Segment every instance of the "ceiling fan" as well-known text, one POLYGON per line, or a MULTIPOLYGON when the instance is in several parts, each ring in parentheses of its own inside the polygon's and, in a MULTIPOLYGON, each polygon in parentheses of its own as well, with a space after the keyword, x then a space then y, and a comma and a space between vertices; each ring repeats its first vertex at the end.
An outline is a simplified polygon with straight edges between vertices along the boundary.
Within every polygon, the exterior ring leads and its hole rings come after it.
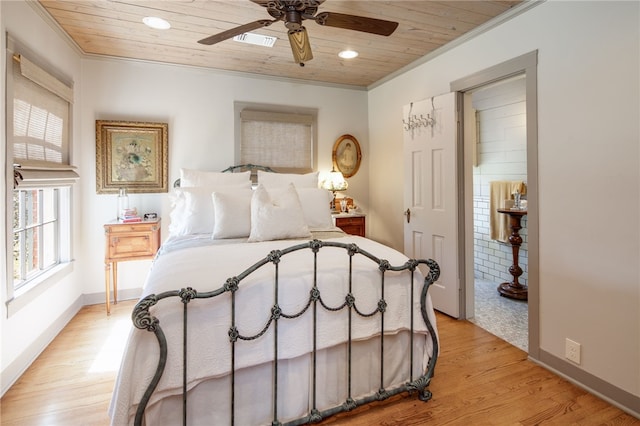
POLYGON ((288 35, 293 54, 294 61, 302 66, 313 57, 306 28, 301 24, 305 20, 312 20, 321 25, 358 31, 386 36, 391 35, 398 26, 397 22, 333 12, 324 12, 318 13, 318 7, 326 0, 250 0, 255 3, 266 8, 273 20, 265 19, 253 22, 210 36, 198 41, 200 44, 212 45, 244 33, 260 28, 268 26, 277 21, 284 21, 285 26, 288 30, 288 35))

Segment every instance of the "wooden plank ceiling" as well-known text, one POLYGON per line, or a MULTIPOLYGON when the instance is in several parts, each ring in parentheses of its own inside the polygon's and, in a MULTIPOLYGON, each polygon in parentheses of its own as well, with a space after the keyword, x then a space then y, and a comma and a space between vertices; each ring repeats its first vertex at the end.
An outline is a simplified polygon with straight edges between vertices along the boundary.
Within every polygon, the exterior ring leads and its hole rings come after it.
POLYGON ((303 22, 308 32, 314 58, 302 67, 294 63, 285 26, 281 21, 252 32, 279 38, 273 48, 240 43, 228 40, 209 46, 196 43, 200 39, 260 19, 271 19, 265 8, 248 0, 39 0, 39 2, 85 54, 145 60, 275 76, 329 83, 366 87, 385 77, 519 4, 523 0, 465 1, 362 1, 326 0, 319 8, 319 12, 335 12, 400 22, 398 28, 388 37, 344 29, 322 26, 310 20, 303 22), (142 17, 158 16, 172 23, 170 30, 154 30, 142 24, 142 17), (359 52, 359 57, 349 60, 341 59, 336 54, 347 48, 359 52))

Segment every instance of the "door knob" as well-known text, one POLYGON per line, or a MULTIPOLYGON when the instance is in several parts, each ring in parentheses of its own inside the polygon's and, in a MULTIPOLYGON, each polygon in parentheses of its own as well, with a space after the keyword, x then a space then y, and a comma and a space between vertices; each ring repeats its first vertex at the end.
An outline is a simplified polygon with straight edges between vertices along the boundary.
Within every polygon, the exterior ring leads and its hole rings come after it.
POLYGON ((407 223, 411 223, 410 222, 411 213, 409 207, 404 213, 404 214, 406 217, 407 223))

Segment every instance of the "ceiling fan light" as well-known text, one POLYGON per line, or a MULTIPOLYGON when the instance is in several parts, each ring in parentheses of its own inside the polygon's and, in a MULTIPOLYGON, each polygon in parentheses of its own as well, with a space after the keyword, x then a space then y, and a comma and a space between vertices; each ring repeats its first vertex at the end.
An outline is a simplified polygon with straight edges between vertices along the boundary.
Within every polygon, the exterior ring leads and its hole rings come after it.
POLYGON ((165 30, 171 28, 171 26, 169 22, 161 18, 157 17, 144 17, 142 20, 144 24, 151 28, 165 30))
POLYGON ((294 58, 294 62, 302 64, 314 58, 313 57, 306 28, 303 26, 298 30, 289 30, 288 35, 294 58))
POLYGON ((345 59, 351 59, 355 58, 360 54, 356 51, 347 49, 340 52, 338 54, 339 57, 345 59))

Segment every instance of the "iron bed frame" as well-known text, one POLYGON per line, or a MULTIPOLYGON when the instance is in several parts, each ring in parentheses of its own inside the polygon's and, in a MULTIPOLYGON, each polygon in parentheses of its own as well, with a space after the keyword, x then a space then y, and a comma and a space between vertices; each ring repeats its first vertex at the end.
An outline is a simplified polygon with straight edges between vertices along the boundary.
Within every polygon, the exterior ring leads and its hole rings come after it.
MULTIPOLYGON (((405 392, 411 394, 417 391, 419 399, 426 402, 433 397, 428 387, 433 376, 439 348, 436 333, 428 317, 426 303, 428 288, 439 278, 440 268, 434 260, 408 260, 404 265, 392 266, 387 260, 381 259, 353 244, 330 241, 313 240, 280 250, 273 250, 267 256, 236 276, 227 279, 223 286, 214 291, 200 292, 190 287, 150 295, 142 299, 135 307, 131 317, 136 328, 154 333, 158 341, 160 355, 155 373, 138 406, 134 425, 142 425, 145 409, 162 376, 167 360, 168 344, 159 319, 150 312, 150 308, 165 298, 177 298, 183 305, 183 338, 182 347, 183 361, 182 414, 183 424, 187 425, 187 343, 188 307, 191 300, 211 298, 230 292, 231 314, 231 324, 228 331, 231 354, 230 388, 231 404, 230 421, 234 425, 235 397, 235 353, 237 340, 254 340, 265 334, 270 327, 274 327, 274 362, 272 410, 273 417, 272 426, 290 426, 318 422, 337 413, 348 411, 377 400, 384 400, 394 395, 405 392), (421 289, 420 302, 421 314, 433 344, 433 350, 425 372, 416 377, 413 362, 413 349, 409 349, 410 356, 409 369, 406 382, 393 388, 384 389, 384 322, 387 305, 384 295, 385 287, 385 272, 390 271, 407 271, 411 306, 414 307, 414 274, 420 263, 430 268, 421 289), (313 339, 311 357, 312 372, 311 387, 311 411, 301 418, 283 423, 278 419, 278 347, 284 343, 278 341, 278 327, 280 321, 295 319, 312 309, 313 339), (329 312, 337 312, 347 308, 348 339, 347 343, 347 399, 340 405, 320 411, 316 407, 316 390, 317 312, 320 307, 329 312), (380 333, 376 336, 380 341, 380 386, 375 394, 353 399, 352 394, 352 338, 351 327, 353 313, 363 317, 380 317, 380 333), (257 270, 268 264, 274 265, 274 303, 269 317, 260 332, 251 336, 241 335, 236 326, 236 292, 244 279, 257 270), (306 305, 299 312, 291 313, 282 312, 278 300, 278 274, 280 260, 288 254, 305 249, 311 250, 313 254, 313 285, 306 305), (348 292, 339 306, 327 306, 317 285, 318 253, 322 247, 332 247, 343 249, 348 257, 348 292), (370 312, 363 312, 358 308, 356 297, 352 294, 353 274, 353 257, 358 254, 371 260, 380 272, 380 298, 375 309, 370 312)), ((413 348, 414 316, 410 311, 410 343, 409 348, 413 348)))

